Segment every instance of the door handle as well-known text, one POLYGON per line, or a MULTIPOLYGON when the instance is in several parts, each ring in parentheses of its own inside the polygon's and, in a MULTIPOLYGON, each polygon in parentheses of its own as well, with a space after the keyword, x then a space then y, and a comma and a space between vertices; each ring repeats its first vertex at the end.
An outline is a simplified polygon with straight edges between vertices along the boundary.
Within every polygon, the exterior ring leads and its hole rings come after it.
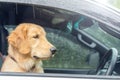
POLYGON ((82 35, 78 34, 78 39, 83 43, 89 47, 91 48, 95 48, 96 47, 96 43, 92 42, 93 43, 89 43, 82 39, 82 35))

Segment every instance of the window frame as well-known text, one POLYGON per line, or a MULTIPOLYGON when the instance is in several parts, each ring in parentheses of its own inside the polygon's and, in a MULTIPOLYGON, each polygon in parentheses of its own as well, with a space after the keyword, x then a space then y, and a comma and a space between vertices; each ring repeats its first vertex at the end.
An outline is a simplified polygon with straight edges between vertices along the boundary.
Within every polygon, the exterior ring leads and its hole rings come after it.
MULTIPOLYGON (((2 0, 4 1, 0 0, 3 2, 8 1, 6 2, 20 3, 31 4, 42 5, 54 7, 61 8, 69 10, 73 11, 72 10, 79 13, 81 12, 81 13, 86 15, 90 17, 92 16, 87 14, 83 11, 84 12, 82 12, 78 10, 74 9, 76 8, 72 9, 71 8, 70 6, 66 8, 65 7, 65 6, 61 6, 59 5, 63 3, 59 3, 59 0, 57 2, 55 5, 53 5, 54 1, 51 1, 49 4, 49 0, 45 1, 47 2, 40 0, 38 4, 37 1, 33 1, 27 2, 26 0, 26 2, 19 0, 21 1, 17 0, 16 1, 12 0, 10 1, 6 0, 2 0)), ((116 76, 115 77, 111 76, 94 76, 96 75, 92 76, 90 76, 86 75, 88 76, 84 75, 86 76, 80 75, 77 76, 80 78, 84 78, 89 79, 87 78, 91 79, 89 78, 94 79, 106 79, 104 80, 111 79, 120 79, 120 77, 116 76)), ((8 74, 10 73, 4 73, 0 72, 1 77, 2 76, 22 76, 23 74, 18 73, 18 75, 16 73, 10 74, 12 73, 8 74)), ((55 76, 53 73, 54 76, 53 76, 50 74, 46 75, 48 74, 41 74, 41 76, 46 76, 46 77, 50 76, 55 77, 55 76)), ((35 76, 35 74, 29 73, 27 73, 29 74, 24 76, 30 76, 28 77, 32 76, 30 75, 35 76)), ((61 75, 61 77, 64 77, 62 76, 64 75, 65 78, 66 77, 68 76, 66 75, 63 74, 63 75, 60 74, 59 77, 61 75)), ((103 21, 96 19, 98 18, 92 17, 93 18, 101 22, 103 21)), ((117 14, 117 17, 119 15, 119 13, 118 15, 115 11, 114 14, 117 14)), ((70 76, 72 75, 70 75, 69 78, 72 78, 70 76)), ((110 24, 104 23, 108 25, 110 24)), ((110 12, 109 9, 108 12, 110 12)), ((37 75, 40 76, 40 74, 37 75)), ((70 2, 72 2, 71 0, 70 2)), ((65 5, 67 6, 69 5, 65 5)), ((74 77, 73 75, 72 77, 74 77)), ((75 78, 77 78, 76 76, 75 78)), ((69 0, 68 1, 69 3, 69 0)))

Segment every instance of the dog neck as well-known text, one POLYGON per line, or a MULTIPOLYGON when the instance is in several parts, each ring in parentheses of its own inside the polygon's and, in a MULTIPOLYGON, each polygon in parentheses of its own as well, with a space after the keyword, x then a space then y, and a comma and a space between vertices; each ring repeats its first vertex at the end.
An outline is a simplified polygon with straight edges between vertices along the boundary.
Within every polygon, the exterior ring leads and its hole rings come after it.
POLYGON ((13 61, 18 65, 19 65, 20 68, 27 72, 31 71, 31 69, 35 68, 35 61, 29 56, 23 55, 18 52, 17 51, 13 46, 9 45, 8 50, 8 54, 13 61))
POLYGON ((10 45, 9 44, 8 50, 8 54, 14 58, 17 62, 21 62, 27 60, 25 59, 29 59, 31 57, 28 55, 24 55, 20 53, 19 53, 17 49, 10 45))

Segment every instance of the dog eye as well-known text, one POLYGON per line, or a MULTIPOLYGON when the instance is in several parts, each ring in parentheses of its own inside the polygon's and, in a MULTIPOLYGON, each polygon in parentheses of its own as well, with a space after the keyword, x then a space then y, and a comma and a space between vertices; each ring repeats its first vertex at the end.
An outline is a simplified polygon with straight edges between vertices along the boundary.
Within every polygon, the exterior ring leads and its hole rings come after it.
POLYGON ((33 38, 38 39, 39 37, 39 35, 35 35, 34 37, 33 35, 33 38))

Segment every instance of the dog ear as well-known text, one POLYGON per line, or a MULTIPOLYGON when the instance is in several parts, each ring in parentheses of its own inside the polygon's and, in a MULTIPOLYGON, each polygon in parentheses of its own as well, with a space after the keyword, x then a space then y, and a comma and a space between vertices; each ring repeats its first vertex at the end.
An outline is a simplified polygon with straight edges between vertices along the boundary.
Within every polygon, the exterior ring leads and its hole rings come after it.
POLYGON ((17 43, 19 39, 16 33, 13 31, 8 37, 8 43, 11 45, 15 48, 17 48, 18 45, 15 43, 17 43))
POLYGON ((27 41, 27 27, 25 26, 20 25, 8 36, 8 40, 9 44, 10 44, 15 48, 22 54, 26 54, 30 52, 30 47, 27 41))

